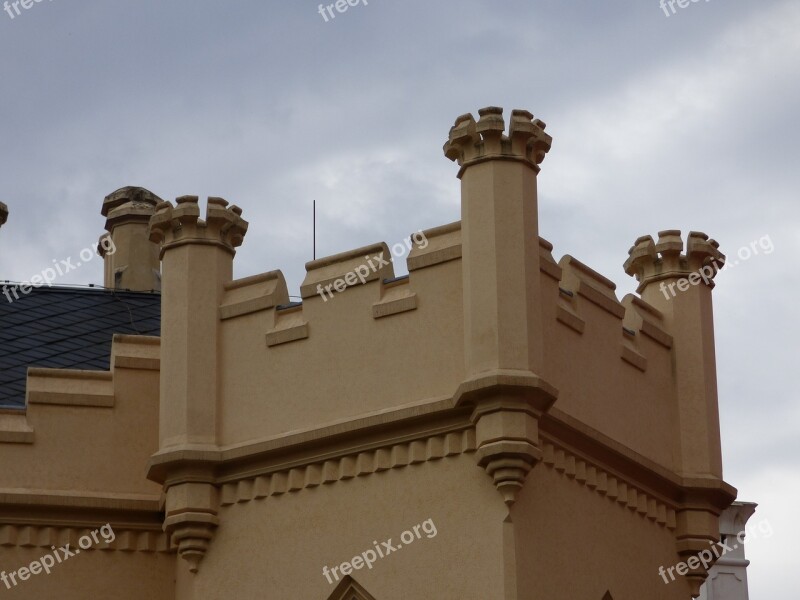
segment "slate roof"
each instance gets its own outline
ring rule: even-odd
[[[109,370],[112,337],[114,333],[153,335],[160,335],[160,294],[151,292],[131,292],[97,288],[67,287],[35,288],[24,295],[15,284],[0,284],[0,407],[23,408],[25,401],[26,376],[28,367],[41,367],[92,370]],[[17,290],[18,300],[14,294],[13,289]]]

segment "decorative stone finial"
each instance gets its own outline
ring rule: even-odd
[[[190,511],[183,514],[167,518],[164,527],[177,545],[179,557],[186,561],[190,572],[197,573],[199,569],[199,565],[207,552],[219,522],[216,513],[210,513]]]
[[[704,279],[710,287],[714,286],[712,279],[725,263],[725,255],[718,250],[719,244],[702,232],[690,232],[687,239],[685,255],[680,230],[666,230],[660,232],[657,244],[650,235],[638,238],[629,252],[629,257],[624,264],[625,273],[635,277],[639,283],[638,290],[639,294],[650,283],[669,278],[684,278],[694,273],[702,274]]]
[[[463,170],[470,165],[490,159],[512,159],[526,162],[538,172],[538,166],[544,159],[552,144],[552,137],[544,132],[546,125],[540,120],[534,119],[530,112],[523,110],[512,110],[508,136],[504,134],[505,127],[502,107],[487,107],[479,110],[480,119],[476,122],[471,114],[459,115],[450,131],[449,138],[444,147],[445,156],[459,164]]]
[[[7,220],[9,213],[8,209],[6,204],[0,202],[0,226],[1,226],[7,222]]]
[[[200,209],[197,196],[183,196],[177,198],[175,207],[169,202],[160,202],[156,207],[156,212],[150,220],[150,240],[162,244],[162,255],[167,248],[190,243],[219,244],[234,254],[234,249],[242,244],[248,227],[248,222],[241,218],[242,210],[236,206],[229,206],[226,200],[216,197],[208,197],[206,220],[200,220]]]
[[[143,204],[154,207],[163,200],[145,188],[134,186],[126,186],[115,191],[105,197],[101,211],[102,215],[107,217],[112,210],[122,205],[132,202],[138,204]]]
[[[127,223],[140,223],[147,224],[154,213],[154,208],[158,203],[147,200],[125,199],[121,203],[115,199],[113,204],[106,204],[110,196],[105,199],[102,210],[102,214],[106,217],[106,223],[105,227],[108,232],[113,234],[114,228],[119,225]],[[141,190],[148,193],[147,190]]]

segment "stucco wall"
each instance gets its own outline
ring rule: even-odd
[[[336,587],[323,576],[323,566],[334,567],[392,537],[395,546],[402,532],[431,518],[437,534],[430,538],[422,531],[421,538],[375,562],[371,571],[365,567],[352,574],[368,591],[381,600],[407,600],[411,598],[498,598],[503,570],[501,549],[504,508],[490,480],[470,455],[462,455],[258,500],[232,505],[220,510],[221,525],[196,577],[179,567],[180,587],[192,587],[203,592],[180,596],[181,600],[228,600],[233,597],[326,600]]]

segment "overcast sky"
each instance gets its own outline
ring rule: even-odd
[[[221,196],[242,207],[251,227],[236,260],[236,277],[281,268],[296,295],[311,253],[311,201],[318,200],[318,257],[382,240],[394,245],[412,232],[459,219],[458,168],[443,156],[441,147],[456,116],[489,105],[527,109],[546,122],[555,142],[539,176],[541,234],[555,245],[555,258],[571,253],[617,283],[620,298],[636,287],[621,267],[635,238],[669,228],[704,231],[718,240],[728,256],[762,239],[758,254],[719,275],[714,295],[725,479],[740,490],[740,499],[760,503],[753,522],[768,518],[775,535],[748,543],[751,598],[776,600],[795,596],[800,485],[800,413],[794,376],[797,370],[799,218],[800,1],[794,0],[701,0],[667,17],[656,0],[458,0],[368,0],[325,22],[315,0],[221,2],[204,0],[45,0],[13,17],[0,11],[0,83],[3,101],[0,116],[0,196],[12,213],[0,235],[0,278],[25,281],[51,264],[94,245],[105,223],[99,212],[103,196],[124,185],[143,185],[165,199],[187,194]],[[102,262],[96,258],[58,283],[102,283]]]

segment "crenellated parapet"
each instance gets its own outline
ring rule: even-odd
[[[161,202],[157,205],[156,210],[150,221],[150,240],[162,245],[161,256],[169,248],[191,243],[216,244],[234,254],[235,248],[241,245],[248,228],[248,222],[241,218],[242,210],[234,205],[230,206],[226,200],[218,197],[208,197],[206,220],[200,219],[199,197],[188,195],[177,198],[174,206],[169,202]]]
[[[665,230],[660,232],[657,244],[650,235],[638,238],[629,252],[629,256],[624,265],[625,272],[638,280],[639,286],[637,291],[641,292],[648,284],[672,278],[697,278],[697,282],[691,281],[695,286],[700,280],[713,289],[713,279],[725,263],[725,257],[719,250],[719,244],[702,232],[689,232],[685,247],[679,230]]]
[[[0,547],[6,572],[54,550],[68,545],[82,555],[80,560],[93,561],[107,575],[106,553],[116,552],[127,570],[151,573],[161,560],[173,561],[174,547],[169,535],[161,531],[163,512],[159,487],[142,477],[142,467],[157,445],[158,415],[158,383],[161,360],[160,341],[157,337],[118,334],[113,337],[109,371],[28,368],[26,387],[26,405],[24,409],[0,411]],[[40,598],[51,594],[25,591],[21,597]],[[108,523],[105,535],[97,538],[97,529]],[[78,597],[86,597],[82,580]],[[85,544],[93,531],[95,543]],[[65,587],[61,579],[58,595]]]
[[[540,164],[551,147],[552,137],[544,132],[546,124],[525,110],[512,110],[508,134],[506,135],[502,107],[487,107],[479,110],[480,119],[476,122],[472,114],[465,114],[458,117],[450,131],[448,140],[444,146],[444,153],[450,159],[457,162],[462,168],[459,177],[465,168],[482,161],[496,159],[517,160],[525,163],[538,172]]]

